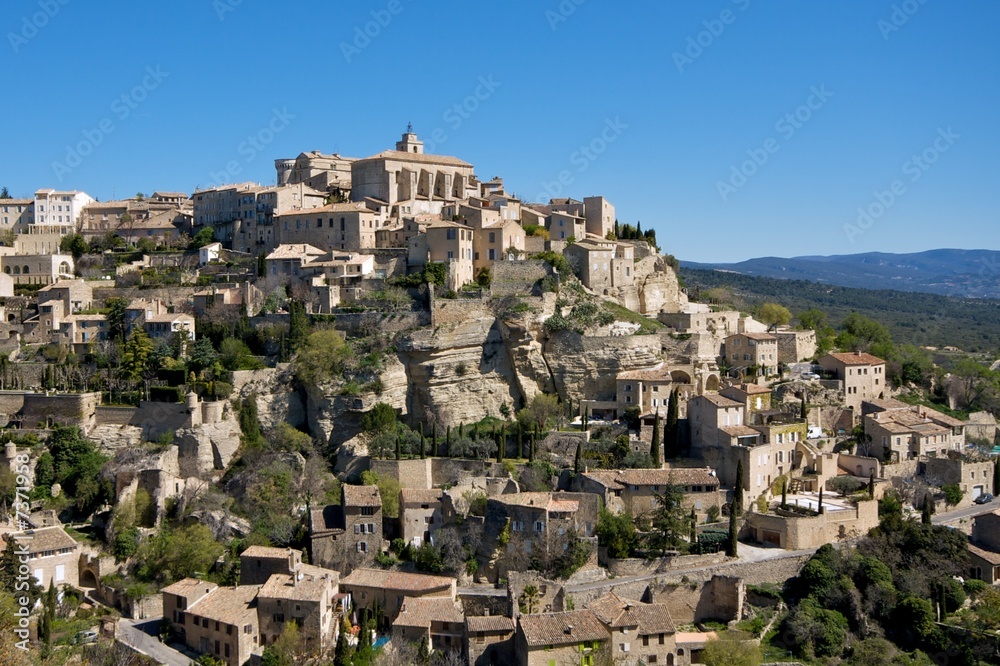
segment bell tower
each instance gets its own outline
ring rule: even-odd
[[[396,142],[396,151],[410,153],[423,154],[424,150],[424,145],[413,131],[412,123],[408,123],[407,130],[402,136],[401,140]]]

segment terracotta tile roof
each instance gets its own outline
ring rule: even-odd
[[[678,632],[675,637],[676,644],[679,646],[694,647],[703,646],[709,640],[718,638],[716,632]]]
[[[970,553],[979,557],[989,563],[995,565],[1000,564],[1000,554],[980,547],[970,543],[968,546]]]
[[[298,572],[294,574],[272,574],[260,589],[259,596],[263,598],[283,599],[316,602],[322,601],[327,592],[336,589],[337,583],[337,572],[331,570],[325,575],[315,575]],[[301,576],[297,580],[293,576]]]
[[[674,484],[687,486],[694,485],[719,485],[719,481],[710,468],[677,468],[659,469],[599,470],[584,473],[584,476],[592,479],[608,487],[624,487],[625,485],[654,486]]]
[[[728,387],[723,390],[732,390],[741,392],[749,395],[753,395],[769,393],[773,391],[768,387],[760,386],[753,384],[739,384]]]
[[[426,593],[443,589],[450,588],[455,582],[454,578],[367,568],[358,568],[341,580],[341,585],[347,588],[358,587],[382,588],[387,590]]]
[[[381,507],[382,503],[379,492],[378,487],[374,486],[348,485],[342,485],[344,506],[352,506],[350,507],[362,506]]]
[[[534,492],[524,492],[499,496],[494,499],[509,506],[533,507],[551,512],[576,512],[579,508],[579,499],[562,498],[563,493]]]
[[[379,160],[393,160],[445,165],[452,166],[472,167],[473,165],[458,158],[449,156],[436,155],[419,153],[411,153],[400,151],[390,150],[386,150],[370,157],[357,160],[361,162]]]
[[[21,205],[26,205],[33,204],[34,200],[32,199],[10,198],[12,199],[0,199],[0,206]]]
[[[324,254],[324,251],[309,244],[282,244],[272,252],[266,256],[265,260],[292,259],[298,259],[310,256],[320,256]]]
[[[638,601],[620,598],[614,592],[587,605],[604,624],[612,628],[636,627],[639,634],[648,634],[671,633],[675,632],[675,627],[666,604],[649,604]]]
[[[16,533],[15,535],[17,544],[26,544],[30,554],[34,554],[63,549],[72,549],[78,546],[77,542],[73,539],[59,525]]]
[[[523,633],[528,647],[543,647],[549,645],[577,644],[586,641],[607,641],[610,637],[608,631],[593,612],[589,610],[568,611],[570,612],[523,615],[519,616],[519,625]]]
[[[287,560],[294,551],[290,548],[280,548],[255,545],[247,548],[240,553],[240,557],[248,557],[274,559],[283,559]]]
[[[632,611],[639,623],[638,632],[642,634],[674,633],[676,629],[669,612],[667,604],[640,604],[634,606]],[[631,602],[635,604],[639,602]]]
[[[730,408],[743,406],[742,403],[735,401],[715,393],[706,393],[698,397],[706,400],[719,407]]]
[[[886,399],[872,399],[863,401],[862,405],[866,404],[875,407],[880,411],[887,411],[901,409],[911,409],[912,406],[896,399],[890,398]]]
[[[254,624],[257,620],[256,599],[261,586],[257,585],[242,585],[234,587],[222,587],[213,591],[187,608],[187,612],[202,617],[228,624],[241,625],[252,620]]]
[[[671,376],[669,366],[665,363],[661,363],[653,368],[627,371],[618,373],[617,378],[619,380],[656,381],[671,381]]]
[[[403,488],[400,492],[400,498],[402,503],[407,504],[433,504],[442,502],[445,494],[443,490],[435,489]]]
[[[742,336],[752,340],[761,341],[777,341],[777,337],[773,334],[767,333],[755,333],[752,332],[748,333],[743,333],[733,334],[733,336],[728,336],[731,337]]]
[[[501,615],[493,615],[489,616],[469,616],[465,618],[467,632],[470,633],[480,632],[485,633],[510,633],[514,631],[514,623],[512,619]]]
[[[720,427],[719,430],[732,437],[760,436],[760,432],[750,427],[743,425],[738,426],[734,426]]]
[[[199,598],[218,588],[217,584],[211,582],[193,578],[185,578],[170,585],[162,589],[161,592],[185,598],[190,602],[192,599]]]
[[[427,598],[405,597],[398,616],[393,622],[393,626],[408,627],[429,628],[432,622],[447,622],[462,624],[465,618],[463,613],[450,597],[431,597]]]
[[[832,352],[827,355],[846,365],[879,365],[886,364],[884,360],[870,354],[861,352],[849,353]]]

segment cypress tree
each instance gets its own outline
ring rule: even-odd
[[[258,254],[257,263],[257,274],[259,278],[263,278],[267,276],[266,263],[266,258],[264,252]]]
[[[743,496],[744,474],[744,469],[742,459],[737,462],[736,477],[734,487],[734,493],[733,506],[738,516],[743,510]]]
[[[496,463],[502,463],[503,459],[503,444],[501,439],[496,433],[494,428],[494,440],[496,447]]]
[[[875,489],[874,472],[874,468],[870,473],[868,488],[869,499],[874,499]]]
[[[730,506],[730,516],[728,536],[726,550],[727,557],[738,557],[738,551],[737,509],[735,501]]]
[[[575,455],[574,470],[578,473],[582,471],[582,442],[578,442]]]
[[[670,395],[668,403],[668,411],[666,423],[664,429],[664,439],[663,446],[668,458],[675,458],[680,455],[679,436],[679,393],[678,389],[674,389]]]
[[[396,460],[401,460],[401,437],[397,433],[395,444],[395,452]]]
[[[447,455],[451,456],[451,427],[449,424],[446,428],[446,442]]]
[[[690,542],[692,545],[696,544],[698,540],[697,529],[697,519],[695,510],[693,506],[692,506],[690,514]]]
[[[516,439],[517,437],[517,455],[518,459],[524,459],[523,436],[523,426],[519,420],[517,423]]]
[[[529,462],[533,462],[535,457],[536,445],[536,431],[532,430],[530,437],[530,442],[528,460]]]
[[[656,412],[654,419],[651,448],[650,454],[654,468],[662,468],[660,441],[659,412]]]
[[[782,480],[781,493],[782,491],[781,508],[786,510],[787,506],[787,479],[783,478]]]
[[[426,446],[424,430],[423,422],[420,422],[419,426],[420,452],[420,458],[423,459],[426,457]]]
[[[807,404],[808,394],[807,392],[803,392],[801,402],[801,417],[803,420],[807,420],[808,412],[808,408]]]
[[[994,461],[993,476],[993,494],[1000,494],[1000,457]]]
[[[458,430],[458,436],[460,439],[464,437],[464,422],[460,422]]]
[[[932,525],[932,512],[931,505],[929,500],[929,496],[925,494],[922,507],[921,520],[922,524],[927,525]]]
[[[823,512],[823,493],[824,489],[823,486],[820,486],[818,500],[817,509],[817,513],[822,514]]]
[[[438,457],[438,442],[436,420],[432,425],[432,443],[431,445],[432,457]]]

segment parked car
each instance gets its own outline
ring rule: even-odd
[[[813,372],[802,373],[802,378],[808,380],[820,380],[821,376]]]
[[[973,500],[975,504],[981,505],[989,503],[993,501],[994,497],[991,493],[983,493],[978,496]]]
[[[87,644],[96,642],[98,637],[97,632],[90,630],[85,630],[77,633],[73,640],[73,644]]]
[[[818,439],[824,436],[822,427],[817,426],[809,426],[807,433],[807,439]]]

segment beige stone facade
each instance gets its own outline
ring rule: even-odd
[[[945,455],[949,452],[962,452],[965,448],[964,422],[924,406],[912,406],[893,399],[864,400],[861,409],[866,437],[870,437],[872,455],[894,462]]]
[[[79,587],[79,577],[80,545],[66,533],[61,526],[53,526],[7,534],[5,540],[13,539],[16,553],[20,562],[26,565],[29,573],[42,588],[48,588],[51,582],[58,588],[64,586]]]
[[[34,199],[16,199],[12,198],[0,200],[0,229],[8,230],[18,233],[24,233],[34,221]]]
[[[213,656],[229,666],[242,666],[258,646],[259,629],[256,600],[260,585],[242,585],[234,587],[220,587],[207,581],[187,578],[162,589],[164,617],[171,621],[175,638],[197,653]]]
[[[444,525],[442,512],[444,496],[444,492],[436,489],[429,490],[412,488],[403,488],[400,492],[399,506],[400,514],[400,523],[403,540],[408,544],[418,547],[425,543],[430,542],[435,531]]]
[[[798,515],[794,512],[775,509],[765,514],[751,513],[748,517],[748,522],[757,542],[776,545],[781,548],[788,550],[815,549],[823,545],[861,536],[878,525],[878,503],[874,500],[865,500],[857,502],[856,506],[831,510],[826,508],[818,515]]]
[[[281,159],[275,160],[277,183],[281,185],[302,183],[316,190],[324,192],[333,191],[349,191],[351,187],[351,166],[355,159],[337,154],[325,154],[318,151],[302,152],[295,159]]]
[[[376,231],[386,223],[384,217],[363,203],[337,203],[306,211],[289,213],[276,216],[277,241],[281,244],[308,244],[324,250],[355,251],[376,248]]]
[[[843,383],[845,397],[844,404],[855,410],[855,414],[860,414],[861,402],[887,397],[886,390],[885,361],[872,355],[861,352],[830,353],[820,359],[819,364],[825,372],[832,374],[835,378]]]
[[[388,622],[394,622],[407,598],[444,598],[454,602],[457,593],[456,580],[452,578],[377,569],[358,568],[341,579],[341,589],[351,594],[355,608],[370,608],[377,603],[384,613]]]
[[[734,334],[725,338],[724,345],[724,355],[733,376],[742,374],[748,376],[767,377],[776,373],[779,361],[778,356],[778,339],[775,335],[768,333],[747,333]]]
[[[579,664],[583,666],[593,666],[599,663],[598,658],[603,658],[610,646],[610,633],[590,609],[555,613],[523,614],[519,617],[515,641],[516,663],[522,666],[546,666],[566,664]]]

